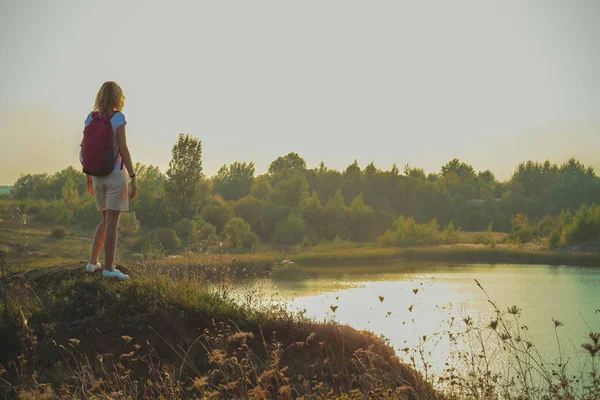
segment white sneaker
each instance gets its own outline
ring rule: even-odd
[[[86,272],[88,273],[92,273],[101,269],[103,268],[99,262],[98,263],[94,265],[95,264],[88,263],[86,267]]]
[[[123,273],[117,269],[115,269],[112,271],[104,270],[102,276],[106,278],[117,278],[120,280],[125,280],[129,279],[129,276]]]

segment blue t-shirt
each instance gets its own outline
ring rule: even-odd
[[[118,146],[118,142],[116,134],[117,132],[117,128],[127,122],[123,113],[118,111],[112,116],[111,123],[113,131],[113,147],[117,153],[119,148]],[[121,170],[121,157],[119,152],[117,156],[114,171]],[[92,120],[92,114],[90,113],[85,121],[86,128]]]

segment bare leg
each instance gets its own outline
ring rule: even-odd
[[[112,271],[114,268],[114,261],[116,252],[118,233],[118,227],[120,215],[121,211],[113,210],[107,210],[106,215],[106,227],[104,248],[105,252],[105,265],[103,266],[105,270]]]
[[[106,211],[103,211],[103,216],[102,220],[96,229],[93,241],[91,254],[89,262],[91,264],[96,265],[98,262],[99,255],[105,241],[106,223]]]

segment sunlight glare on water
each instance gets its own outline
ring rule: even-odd
[[[490,265],[450,266],[441,264],[400,265],[305,269],[297,267],[283,267],[276,270],[271,280],[266,281],[264,290],[287,304],[288,309],[296,311],[306,310],[305,315],[318,321],[333,321],[386,336],[402,358],[402,348],[413,348],[425,340],[424,348],[431,352],[429,358],[433,371],[440,372],[449,355],[448,332],[457,332],[466,328],[463,318],[470,317],[476,326],[485,327],[496,315],[486,295],[475,283],[476,278],[490,297],[503,312],[514,304],[521,309],[521,321],[538,350],[548,361],[554,361],[557,354],[553,318],[565,324],[559,330],[559,337],[565,353],[575,362],[582,354],[580,345],[585,341],[590,330],[600,331],[600,315],[594,312],[600,308],[600,271],[592,268],[538,266]]]

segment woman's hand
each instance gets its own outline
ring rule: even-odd
[[[132,177],[134,178],[131,178],[130,191],[129,197],[130,199],[134,199],[136,195],[137,191],[137,186],[136,177]]]

